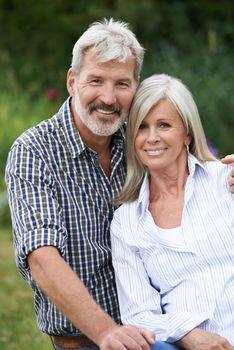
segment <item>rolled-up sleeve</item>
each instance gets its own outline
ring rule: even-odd
[[[58,202],[55,183],[50,171],[43,160],[39,156],[35,150],[31,149],[23,144],[17,143],[10,150],[6,167],[6,181],[8,189],[10,207],[14,237],[14,246],[17,266],[25,279],[30,283],[32,282],[27,260],[28,255],[34,250],[40,247],[51,245],[57,247],[62,255],[64,255],[65,244],[67,235],[63,221],[62,211]]]

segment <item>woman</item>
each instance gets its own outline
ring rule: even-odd
[[[196,105],[190,92],[182,82],[165,74],[151,76],[142,82],[133,102],[127,129],[127,177],[125,185],[116,202],[123,205],[116,210],[111,226],[112,238],[112,250],[122,322],[152,329],[155,333],[158,340],[174,343],[186,349],[234,349],[234,201],[227,184],[230,167],[216,160],[208,148]]]

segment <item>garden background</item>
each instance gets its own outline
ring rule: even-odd
[[[105,17],[127,21],[146,50],[142,79],[154,73],[164,72],[181,78],[188,86],[193,94],[198,106],[207,137],[217,151],[219,157],[234,152],[233,136],[234,132],[234,71],[233,67],[234,55],[234,4],[232,0],[170,0],[72,0],[35,1],[31,0],[0,0],[0,68],[1,72],[0,85],[0,254],[0,350],[50,350],[51,346],[50,341],[37,330],[33,308],[31,291],[22,280],[16,270],[13,254],[10,223],[4,175],[5,164],[10,146],[14,140],[22,131],[53,114],[67,96],[65,80],[67,70],[70,64],[72,47],[77,39],[90,23]]]

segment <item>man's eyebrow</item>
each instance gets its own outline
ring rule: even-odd
[[[86,80],[99,79],[103,79],[101,75],[95,74],[89,74],[86,79]],[[130,78],[124,77],[121,78],[120,76],[117,80],[116,78],[116,82],[125,82],[130,84],[133,81]]]
[[[91,74],[87,76],[87,80],[99,78],[100,80],[101,76],[97,75]]]
[[[128,83],[130,86],[132,84],[132,80],[129,78],[121,78],[121,77],[116,80],[117,83],[120,82]]]
[[[121,77],[116,80],[127,81],[131,81],[131,79],[127,77],[123,77],[121,78]]]

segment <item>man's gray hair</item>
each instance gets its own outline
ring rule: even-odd
[[[102,21],[94,22],[81,36],[74,45],[72,54],[73,54],[71,66],[74,71],[79,74],[82,64],[82,60],[87,49],[91,49],[93,54],[95,55],[100,62],[107,62],[112,60],[116,60],[120,62],[124,62],[130,57],[134,58],[136,63],[135,68],[135,77],[137,81],[139,78],[143,62],[144,54],[144,49],[138,41],[134,33],[128,28],[128,23],[117,21],[112,18],[108,20],[104,18]]]

